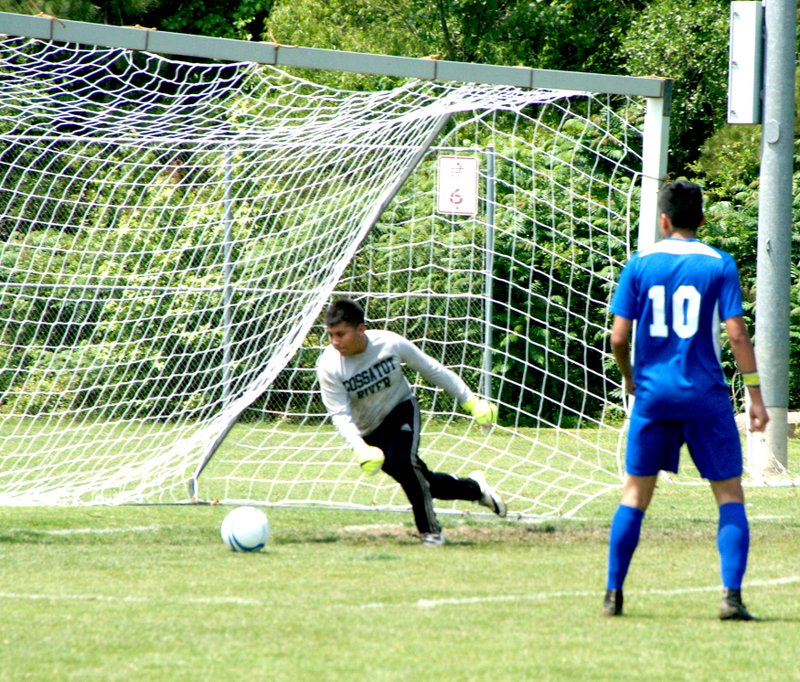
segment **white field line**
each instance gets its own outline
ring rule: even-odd
[[[514,595],[492,595],[480,597],[433,599],[420,599],[415,602],[415,606],[429,609],[444,606],[454,606],[503,602],[543,601],[558,598],[571,598],[597,596],[603,591],[595,590],[591,591],[560,591]],[[687,587],[664,589],[653,589],[637,590],[636,595],[655,595],[666,596],[696,593],[721,591],[720,585],[710,586]],[[750,580],[746,582],[746,587],[764,587],[800,583],[800,575],[766,580]]]
[[[164,603],[188,604],[206,606],[220,606],[225,605],[254,607],[275,606],[275,601],[261,599],[234,597],[172,597],[164,595],[142,596],[123,596],[80,593],[66,593],[56,594],[40,593],[0,592],[0,600],[63,602],[95,602],[133,604]],[[447,606],[459,606],[481,604],[548,601],[552,599],[597,597],[600,591],[554,591],[548,592],[439,599],[420,599],[409,604],[376,602],[353,606],[362,609],[379,609],[392,607],[429,609]],[[657,595],[666,596],[720,591],[719,585],[664,589],[636,590],[637,595]],[[800,575],[781,578],[747,581],[746,588],[767,587],[800,583]],[[324,608],[330,608],[338,605],[324,604]],[[340,607],[350,607],[354,605],[339,604]]]
[[[37,534],[58,536],[87,535],[95,534],[104,535],[141,532],[143,533],[179,527],[175,525],[162,525],[152,524],[150,525],[101,528],[93,527],[57,529],[36,529],[32,531],[28,528],[10,528],[8,532],[15,533],[33,532]],[[374,524],[342,526],[342,533],[353,533],[373,531],[383,531],[402,530],[406,528],[402,523],[378,523]],[[748,514],[748,518],[752,521],[757,520],[786,520],[796,518],[790,515]],[[535,523],[548,521],[548,519],[535,519]],[[659,518],[669,520],[670,516],[660,516]],[[578,521],[588,521],[588,519],[571,519]],[[486,516],[491,517],[495,516],[487,512]]]
[[[33,530],[27,529],[10,529],[10,532],[14,533],[33,532],[37,534],[62,536],[79,535],[87,535],[96,534],[100,535],[109,534],[156,531],[171,526],[151,525],[145,526],[135,526],[100,528],[91,528],[93,527],[82,528]]]
[[[0,600],[38,601],[57,602],[95,602],[135,604],[164,603],[174,603],[210,606],[219,605],[233,605],[262,607],[274,603],[261,599],[252,599],[236,597],[219,597],[215,598],[207,597],[195,598],[189,597],[149,596],[124,596],[93,594],[67,593],[56,594],[0,592]]]
[[[122,533],[151,533],[155,531],[180,527],[175,525],[164,525],[152,524],[148,526],[118,526],[114,528],[53,528],[49,529],[9,528],[8,533],[25,533],[30,532],[39,535],[51,535],[68,537],[72,535],[112,535]],[[342,533],[362,533],[372,531],[401,531],[407,528],[401,523],[371,523],[358,526],[342,526]],[[796,518],[787,514],[748,514],[748,518],[752,521],[783,521]],[[548,519],[532,519],[532,523],[545,523]],[[573,518],[572,521],[588,521],[588,519]],[[669,519],[674,517],[660,516],[659,519]],[[493,517],[494,515],[487,512],[486,517]],[[522,519],[523,524],[531,521]],[[413,532],[409,528],[409,533]]]

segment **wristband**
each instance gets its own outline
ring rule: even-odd
[[[760,387],[760,379],[758,371],[751,371],[753,372],[742,373],[742,377],[745,387]]]

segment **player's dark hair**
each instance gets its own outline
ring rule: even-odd
[[[343,322],[356,327],[365,322],[365,318],[363,310],[359,304],[352,300],[348,299],[339,299],[331,303],[327,309],[324,316],[324,322],[327,328]]]
[[[659,194],[659,210],[670,218],[673,227],[680,229],[697,230],[703,221],[703,203],[702,190],[699,185],[684,180],[680,180],[663,186]]]

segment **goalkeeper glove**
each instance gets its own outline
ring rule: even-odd
[[[372,475],[378,472],[382,467],[385,460],[384,454],[380,448],[364,444],[356,448],[355,451],[359,464],[363,472],[368,475]]]
[[[496,422],[498,410],[496,405],[485,400],[474,396],[461,405],[463,408],[472,415],[479,427],[484,432],[488,432]]]

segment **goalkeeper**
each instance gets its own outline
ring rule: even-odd
[[[370,475],[382,470],[401,485],[412,507],[416,526],[425,545],[442,545],[446,541],[433,508],[432,499],[458,499],[477,502],[502,517],[507,511],[504,501],[487,483],[482,473],[477,470],[464,479],[430,470],[418,454],[421,411],[401,368],[404,363],[430,382],[448,392],[473,416],[482,429],[489,429],[496,420],[497,406],[476,397],[456,374],[418,349],[413,343],[393,332],[381,330],[367,330],[363,310],[353,300],[341,299],[330,304],[324,318],[330,342],[316,364],[323,402],[339,432],[352,448],[363,471]]]

